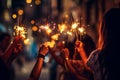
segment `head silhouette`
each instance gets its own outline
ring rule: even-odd
[[[99,47],[98,45],[99,48],[104,48],[109,45],[113,45],[113,46],[117,44],[118,44],[119,40],[118,35],[119,37],[119,32],[120,22],[119,18],[120,20],[120,8],[113,8],[111,9],[107,12],[105,14],[103,18],[102,25],[100,26],[99,33],[99,45],[98,43]]]
[[[99,37],[99,44],[98,48],[102,49],[101,50],[101,53],[99,57],[99,60],[101,65],[101,69],[103,72],[102,68],[103,69],[106,68],[106,70],[104,70],[105,73],[102,75],[106,75],[106,73],[108,77],[107,79],[103,78],[103,80],[105,79],[106,80],[120,80],[118,72],[119,74],[120,70],[120,64],[119,60],[120,56],[120,52],[119,48],[120,44],[119,34],[120,20],[119,21],[120,17],[120,8],[113,8],[111,9],[104,15],[102,24],[100,28]]]
[[[5,50],[6,50],[10,43],[11,37],[9,33],[3,33],[1,34],[0,35],[0,48],[3,53]]]

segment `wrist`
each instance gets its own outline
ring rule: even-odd
[[[39,55],[36,57],[41,58],[45,58],[45,55],[41,54],[37,54]]]

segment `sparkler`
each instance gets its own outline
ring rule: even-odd
[[[71,25],[73,26],[71,28],[74,32],[75,30],[76,37],[78,41],[78,31],[77,30],[79,23],[75,22]]]
[[[42,31],[45,32],[46,37],[47,35],[47,40],[45,41],[44,39],[44,43],[49,46],[53,47],[54,44],[55,46],[56,41],[66,41],[67,38],[67,41],[72,41],[75,37],[76,35],[76,39],[79,40],[79,33],[81,37],[82,33],[83,35],[85,31],[84,27],[81,26],[81,20],[80,22],[77,20],[73,20],[73,17],[72,19],[72,24],[65,23],[59,24],[55,26],[53,27],[55,28],[50,28],[51,26],[51,24],[48,24],[48,23],[44,25],[39,26],[40,31],[44,30]],[[56,29],[57,32],[52,31],[55,30],[56,26],[58,26],[57,31]]]
[[[22,36],[25,40],[27,32],[25,28],[21,26],[16,26],[15,24],[14,29],[15,31],[13,33],[14,36]]]
[[[61,33],[67,29],[67,25],[65,24],[60,24],[59,23],[58,28],[60,32]]]

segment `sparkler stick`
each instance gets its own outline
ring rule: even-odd
[[[81,21],[82,17],[80,15],[80,29],[82,25],[82,19]],[[80,35],[80,41],[81,39],[81,33]]]
[[[75,33],[77,40],[76,38],[77,42],[79,40],[78,37],[78,35],[79,37],[77,28],[78,26],[78,21],[75,29]],[[77,19],[75,19],[75,16],[72,11],[72,18],[74,23],[75,21],[76,23]],[[81,23],[80,22],[80,24],[81,24]]]

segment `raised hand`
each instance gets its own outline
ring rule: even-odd
[[[23,38],[22,36],[15,36],[13,40],[14,45],[15,44],[20,42],[24,39]]]
[[[69,57],[69,51],[66,47],[65,49],[62,49],[62,53],[61,53],[64,59],[68,59]]]
[[[79,52],[82,48],[83,50],[84,44],[80,41],[76,41],[75,46],[75,47]]]
[[[23,49],[23,47],[21,43],[16,44],[16,47],[13,48],[13,54],[17,56],[19,52],[20,53]]]
[[[39,50],[39,54],[44,55],[45,56],[48,52],[49,48],[48,50],[48,46],[47,48],[46,46],[42,44],[41,46],[40,44]]]

